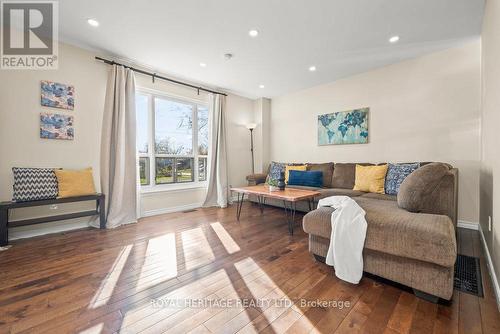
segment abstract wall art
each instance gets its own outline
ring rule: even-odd
[[[368,120],[369,108],[363,108],[346,111],[320,115],[318,117],[318,145],[359,144],[368,143],[368,136],[369,132],[368,127]]]
[[[41,81],[41,104],[42,106],[72,110],[74,109],[74,86],[48,81]]]
[[[48,113],[40,113],[40,138],[47,139],[51,139],[74,140],[74,135],[73,116],[69,116],[65,115]]]

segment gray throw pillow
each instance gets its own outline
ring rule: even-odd
[[[426,200],[439,184],[444,176],[449,173],[449,166],[442,163],[430,163],[430,164],[420,167],[408,176],[405,179],[401,184],[397,198],[398,206],[411,212],[421,212],[425,205]]]

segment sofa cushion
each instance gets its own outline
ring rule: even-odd
[[[443,215],[412,213],[398,207],[396,201],[379,200],[368,198],[362,196],[353,198],[365,211],[368,225],[365,244],[364,248],[397,256],[415,259],[449,267],[454,265],[456,257],[456,244],[454,227],[450,218]],[[332,208],[322,207],[308,213],[303,219],[304,232],[329,239],[331,234],[331,218]]]
[[[334,164],[330,162],[331,163],[307,163],[307,170],[314,171],[321,171],[323,174],[323,187],[326,188],[330,188],[332,183],[333,170]]]
[[[355,179],[356,163],[335,163],[333,171],[332,186],[330,187],[334,188],[353,189],[355,183]],[[373,166],[373,164],[367,163],[359,163],[359,165],[366,166]]]
[[[334,209],[330,207],[320,207],[316,209],[307,213],[303,218],[303,229],[306,233],[325,238],[330,240],[331,234],[331,215]]]
[[[424,208],[426,204],[425,202],[439,185],[444,176],[446,176],[449,172],[449,166],[442,163],[430,163],[419,168],[409,175],[402,183],[397,197],[398,205],[402,208],[412,212],[420,212]]]
[[[385,193],[389,195],[395,195],[399,192],[400,186],[404,179],[414,171],[420,167],[420,163],[402,164],[395,164],[389,163],[388,168],[387,174],[385,182]]]
[[[321,193],[320,197],[318,198],[323,198],[331,196],[342,196],[357,197],[367,193],[350,189],[334,188],[323,188],[323,189],[316,190]],[[317,197],[316,200],[318,199]]]
[[[378,166],[368,166],[356,165],[355,184],[353,188],[355,190],[363,191],[367,192],[383,194],[384,190],[385,179],[387,172],[388,165],[386,164]]]
[[[386,200],[397,201],[397,196],[385,194],[371,193],[365,193],[367,194],[363,194],[362,197],[367,198],[369,198],[381,200]]]

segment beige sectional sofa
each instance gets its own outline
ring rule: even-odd
[[[365,211],[368,225],[363,255],[364,259],[364,271],[413,288],[416,295],[434,302],[438,302],[438,297],[447,300],[451,299],[453,288],[454,265],[457,253],[456,238],[458,170],[447,164],[422,162],[420,167],[405,179],[397,196],[361,192],[352,190],[355,178],[355,164],[321,164],[316,168],[324,170],[324,179],[323,188],[309,188],[319,191],[322,195],[317,199],[337,195],[351,196]],[[303,229],[309,236],[309,249],[318,261],[324,261],[330,242],[332,208],[325,207],[316,209],[306,214],[303,219]],[[268,174],[254,174],[247,177],[249,185],[264,183]],[[298,203],[297,210],[308,212],[308,203]],[[268,200],[269,205],[282,206],[281,202]]]

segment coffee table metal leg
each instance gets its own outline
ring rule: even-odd
[[[244,196],[246,194],[242,193],[241,196],[241,200],[240,197],[240,193],[238,193],[237,202],[237,219],[239,222],[240,218],[241,212]]]
[[[261,213],[262,215],[264,210],[265,197],[261,196],[258,196],[258,200],[259,206]]]
[[[283,201],[288,227],[288,231],[290,235],[293,235],[293,231],[295,219],[296,207],[296,203],[294,202],[290,202],[290,207],[288,207],[287,201]]]

